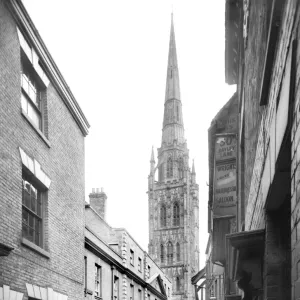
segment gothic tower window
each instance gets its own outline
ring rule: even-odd
[[[161,223],[161,227],[165,227],[166,225],[166,209],[165,205],[162,205],[160,211]]]
[[[176,290],[179,291],[180,289],[180,278],[178,277],[176,277]]]
[[[167,256],[168,264],[172,264],[173,262],[173,246],[171,242],[169,240],[167,247]]]
[[[180,224],[180,218],[179,207],[178,203],[175,203],[173,206],[173,226],[179,226]]]
[[[163,165],[162,163],[159,167],[159,181],[162,181],[163,179]]]
[[[180,180],[182,177],[183,179],[183,159],[184,158],[180,157],[178,163],[178,172]]]
[[[176,248],[177,261],[179,262],[180,260],[180,245],[177,241]]]
[[[160,246],[160,255],[161,263],[164,263],[164,247],[162,243]]]
[[[167,162],[167,178],[169,178],[173,176],[173,163],[172,158],[173,157],[169,156]]]
[[[177,110],[177,121],[179,121],[179,106],[178,105],[176,106]]]

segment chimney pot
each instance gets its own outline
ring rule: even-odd
[[[106,203],[107,197],[105,193],[103,192],[103,188],[101,188],[101,194],[100,192],[100,188],[94,188],[93,187],[92,192],[89,196],[90,200],[90,206],[104,219],[106,219]]]

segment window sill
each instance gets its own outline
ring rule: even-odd
[[[98,300],[102,300],[102,297],[94,296],[94,299]]]
[[[49,140],[46,137],[42,132],[41,130],[37,128],[33,122],[32,122],[23,109],[21,109],[21,113],[22,115],[32,127],[37,133],[40,137],[50,149],[51,147]]]
[[[21,241],[22,244],[27,247],[45,257],[49,259],[50,257],[50,253],[47,251],[43,249],[35,244],[24,238],[22,238]]]

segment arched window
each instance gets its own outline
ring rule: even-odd
[[[163,162],[159,167],[159,181],[163,181]]]
[[[179,207],[178,203],[175,203],[173,206],[173,226],[179,226],[180,224],[180,218]]]
[[[164,259],[165,261],[164,256],[164,247],[162,243],[160,246],[160,255],[161,263],[164,263]]]
[[[176,290],[179,291],[180,291],[180,278],[178,277],[176,277]]]
[[[183,171],[184,167],[182,166],[184,166],[183,162],[183,158],[181,156],[178,161],[178,171],[179,179],[183,178]]]
[[[167,178],[169,178],[173,176],[173,163],[172,158],[170,155],[167,160]]]
[[[161,227],[165,227],[166,225],[166,209],[165,205],[162,205],[160,210],[161,226]]]
[[[173,262],[173,246],[171,242],[169,240],[167,247],[167,256],[168,264],[172,264]]]
[[[179,262],[180,260],[180,245],[177,241],[176,248],[177,261]]]

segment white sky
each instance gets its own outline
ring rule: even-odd
[[[108,197],[107,220],[111,226],[125,228],[146,251],[148,246],[148,216],[147,179],[150,168],[150,157],[152,144],[156,148],[160,147],[163,115],[170,27],[170,15],[173,7],[175,31],[185,134],[190,152],[190,166],[194,157],[199,190],[200,231],[200,268],[205,265],[205,250],[207,242],[208,158],[207,130],[212,119],[235,91],[235,86],[226,86],[224,76],[224,34],[225,1],[219,0],[102,0],[22,0],[50,52],[89,121],[91,125],[90,132],[85,140],[86,150],[86,200],[92,188],[103,187]]]

